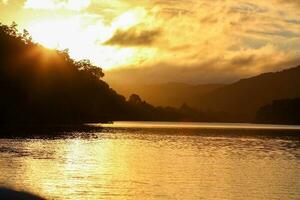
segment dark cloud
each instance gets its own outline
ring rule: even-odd
[[[140,30],[136,27],[134,27],[127,30],[117,30],[113,37],[104,43],[105,45],[109,45],[128,46],[146,46],[151,45],[155,42],[156,38],[160,35],[161,31],[159,30]]]

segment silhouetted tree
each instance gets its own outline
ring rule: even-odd
[[[258,110],[256,118],[256,122],[265,123],[286,124],[300,124],[300,99],[298,98],[296,99],[289,99],[279,100],[273,101],[273,103],[269,105],[264,106]]]
[[[142,102],[141,98],[136,94],[132,94],[129,98],[128,102],[129,100],[129,103],[136,104],[141,104]]]
[[[14,23],[10,26],[0,24],[0,88],[2,92],[1,97],[1,123],[76,123],[105,121],[121,119],[125,119],[129,112],[125,98],[119,95],[108,86],[104,81],[100,80],[104,75],[102,69],[92,64],[89,60],[75,61],[69,57],[68,50],[60,51],[47,49],[33,42],[27,30],[20,34],[17,30],[17,25]]]
[[[86,72],[91,74],[100,79],[100,78],[104,77],[104,73],[103,73],[102,69],[92,64],[91,64],[90,60],[83,60],[76,62],[76,66],[77,65],[79,70],[81,70],[86,71]]]

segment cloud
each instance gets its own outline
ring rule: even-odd
[[[127,30],[117,30],[113,36],[103,44],[108,45],[129,46],[148,46],[152,45],[155,41],[155,40],[159,35],[160,34],[160,30],[138,30],[138,27],[134,27]]]
[[[56,36],[67,35],[63,38],[59,38],[62,43],[67,43],[74,55],[89,59],[106,70],[107,77],[115,80],[138,81],[142,82],[149,81],[180,81],[200,83],[211,82],[228,82],[270,71],[274,71],[297,65],[300,60],[300,0],[254,0],[250,1],[240,0],[216,0],[212,1],[202,0],[112,0],[85,0],[81,1],[69,0],[26,0],[24,8],[32,8],[19,11],[32,17],[48,15],[49,21],[53,21],[53,16],[60,12],[65,16],[65,9],[70,15],[74,15],[82,21],[82,25],[78,28],[79,32],[86,32],[87,38],[79,35],[82,45],[75,45],[79,39],[72,39],[66,34],[59,34]],[[66,23],[61,30],[71,30],[71,23]],[[85,16],[98,16],[90,20]],[[72,12],[79,9],[81,12]],[[147,80],[144,76],[152,78]],[[39,34],[39,28],[35,31]],[[9,0],[17,2],[19,0]],[[79,34],[73,34],[74,37]]]
[[[155,22],[162,31],[156,36],[154,42],[145,43],[139,52],[144,51],[144,47],[157,48],[156,52],[149,57],[141,56],[141,60],[135,64],[129,64],[106,72],[108,81],[115,82],[121,81],[135,83],[149,83],[173,81],[199,83],[229,82],[271,71],[275,71],[290,67],[300,65],[300,24],[298,23],[300,15],[294,2],[282,2],[278,0],[268,0],[261,1],[255,0],[250,3],[240,0],[216,1],[193,0],[189,1],[171,1],[162,1],[155,1]],[[120,38],[115,44],[122,43]],[[126,34],[122,31],[121,37]]]
[[[233,53],[232,57],[224,58],[221,56],[216,57],[200,62],[196,62],[192,64],[186,64],[183,62],[169,62],[153,63],[153,65],[146,65],[143,67],[128,67],[116,69],[106,72],[106,76],[105,79],[109,82],[115,82],[113,83],[121,82],[125,84],[133,84],[138,83],[149,84],[169,82],[184,82],[197,84],[202,83],[231,83],[242,78],[246,78],[266,72],[282,70],[286,68],[298,66],[300,62],[300,58],[290,54],[279,51],[270,46],[266,46],[256,51],[247,51],[240,53]]]

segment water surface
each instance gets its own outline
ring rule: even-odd
[[[136,123],[120,122],[113,125],[105,125],[103,129],[93,132],[76,132],[59,134],[55,137],[40,137],[0,139],[0,186],[7,186],[34,192],[51,199],[214,199],[296,199],[300,199],[300,128],[296,126],[281,126],[238,124],[168,123],[150,123],[140,122]]]

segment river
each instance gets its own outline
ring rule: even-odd
[[[283,126],[244,124],[181,123],[129,122],[117,122],[113,124],[94,124],[89,126],[104,127],[98,131],[88,132],[76,131],[53,136],[4,138],[0,138],[0,186],[29,191],[50,199],[181,199],[193,200],[204,199],[220,200],[229,199],[253,200],[270,199],[300,200],[300,126]]]

